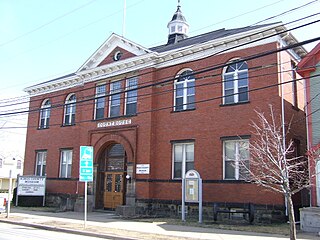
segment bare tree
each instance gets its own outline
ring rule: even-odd
[[[296,229],[294,211],[292,197],[294,194],[309,186],[310,181],[308,173],[308,161],[306,157],[296,156],[294,146],[293,140],[286,140],[286,144],[283,144],[284,137],[282,133],[282,128],[281,121],[276,121],[272,107],[270,104],[270,113],[267,118],[264,113],[256,111],[258,118],[258,122],[252,122],[253,132],[254,137],[249,146],[250,154],[250,160],[249,167],[244,164],[242,164],[247,171],[247,175],[243,177],[248,181],[255,183],[264,187],[280,193],[284,195],[287,205],[287,209],[290,225],[290,240],[296,240]]]

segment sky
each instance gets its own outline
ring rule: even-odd
[[[178,2],[177,0],[59,0],[52,1],[45,0],[0,0],[0,123],[0,157],[17,157],[23,159],[24,155],[27,115],[1,116],[1,114],[11,111],[20,110],[27,107],[27,95],[22,89],[36,84],[77,71],[80,67],[107,39],[112,33],[116,33],[136,43],[148,48],[166,43],[168,32],[167,25],[176,10]],[[182,12],[190,26],[189,37],[222,28],[228,29],[249,26],[264,21],[259,24],[282,21],[286,23],[318,13],[320,8],[320,0],[244,0],[240,1],[232,0],[228,1],[206,0],[181,0],[180,3]],[[292,31],[299,42],[320,36],[320,22]],[[320,15],[287,25],[287,29],[320,19]],[[309,51],[315,46],[317,42],[303,46]],[[126,1],[125,22],[123,8]],[[25,104],[12,105],[19,103]]]

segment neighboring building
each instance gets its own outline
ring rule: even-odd
[[[290,82],[296,78],[295,67],[306,52],[302,46],[282,51],[277,51],[281,48],[298,42],[281,23],[259,25],[233,29],[221,29],[188,38],[188,26],[179,6],[168,26],[169,32],[167,44],[150,48],[146,48],[116,34],[112,34],[75,73],[32,86],[25,89],[30,95],[30,110],[28,122],[24,171],[26,175],[47,175],[47,203],[68,202],[76,206],[84,193],[84,183],[79,182],[79,147],[89,145],[94,147],[94,181],[88,187],[94,209],[119,209],[123,206],[139,207],[145,211],[169,211],[177,213],[181,202],[181,178],[187,170],[196,169],[203,179],[203,196],[204,206],[211,211],[213,203],[228,203],[238,205],[250,202],[267,211],[284,208],[284,199],[282,195],[271,192],[242,180],[244,172],[242,168],[234,167],[240,161],[248,161],[249,155],[247,147],[252,138],[250,123],[258,118],[254,110],[269,112],[269,104],[273,105],[276,115],[281,114],[282,95],[280,83],[291,82],[283,86],[286,123],[304,118],[304,86],[302,81]],[[288,136],[294,139],[301,152],[305,151],[306,133],[304,121],[296,121]],[[295,205],[300,206],[301,202],[297,201]]]
[[[320,145],[320,114],[319,110],[320,104],[319,105],[320,86],[319,88],[320,80],[320,43],[318,43],[313,50],[308,53],[301,61],[298,66],[297,72],[304,77],[306,81],[306,112],[307,120],[308,142],[308,149],[310,153],[313,152],[309,157],[315,158],[317,159],[310,159],[310,172],[312,177],[311,180],[311,206],[320,206],[320,175],[319,177],[320,169],[319,153]]]
[[[17,176],[19,175],[23,175],[23,160],[19,158],[7,157],[0,157],[0,196],[5,197],[9,196],[8,195],[9,186],[10,178],[11,176],[12,182],[12,186],[11,193],[13,193],[13,190],[16,186]],[[11,171],[11,175],[10,177],[10,173]]]

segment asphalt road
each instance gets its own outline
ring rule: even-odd
[[[33,228],[17,225],[12,224],[0,223],[0,240],[26,240],[30,239],[31,240],[68,240],[72,239],[83,240],[101,240],[101,238],[85,236],[67,233],[52,231],[45,230]],[[126,238],[115,238],[112,237],[103,239],[115,240],[114,239],[120,240],[121,239],[126,240]]]

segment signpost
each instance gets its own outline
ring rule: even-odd
[[[79,181],[84,182],[85,184],[85,194],[84,192],[85,197],[84,202],[84,228],[86,228],[87,214],[87,182],[92,182],[93,180],[93,147],[91,146],[80,146],[80,152],[79,177]]]
[[[189,170],[185,175],[185,176],[182,180],[182,220],[185,221],[185,202],[195,202],[199,203],[199,223],[202,223],[202,180],[199,173],[195,170]]]

